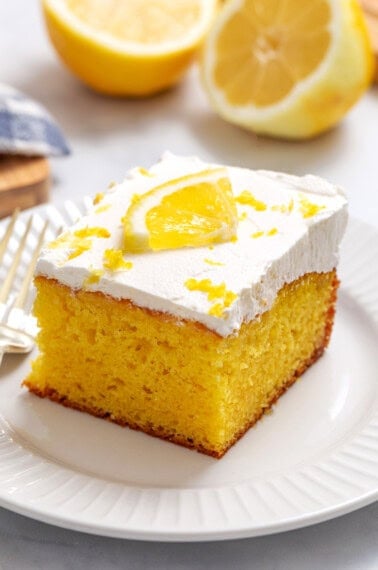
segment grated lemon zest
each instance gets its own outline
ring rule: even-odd
[[[207,294],[207,300],[212,301],[221,298],[221,302],[214,303],[210,308],[208,314],[211,315],[223,318],[224,317],[225,309],[230,307],[237,298],[237,294],[227,289],[224,282],[218,285],[214,285],[210,279],[206,279],[198,280],[194,278],[190,278],[185,282],[185,286],[191,291],[199,291]]]
[[[138,170],[141,175],[148,177],[153,177],[154,175],[150,173],[151,172],[147,169],[143,167],[138,167]]]
[[[100,269],[92,269],[91,271],[90,269],[90,274],[84,279],[83,283],[83,287],[86,287],[92,284],[98,283],[100,279],[104,273],[104,271]]]
[[[222,317],[224,313],[224,305],[221,303],[216,303],[209,309],[208,314],[219,318],[223,318]]]
[[[95,237],[102,238],[109,238],[111,234],[110,233],[106,228],[100,227],[85,227],[74,231],[73,235],[76,237],[81,238],[91,238]]]
[[[299,201],[299,208],[300,212],[304,218],[307,218],[312,217],[319,213],[321,210],[325,209],[325,205],[320,205],[312,202],[305,197],[301,197]]]
[[[224,266],[225,264],[221,262],[216,261],[206,258],[204,260],[205,264],[206,263],[213,266]]]
[[[98,214],[106,211],[111,208],[111,205],[109,204],[105,204],[95,209],[95,213]]]
[[[106,228],[96,227],[87,227],[74,231],[73,233],[67,232],[58,237],[57,239],[49,243],[48,247],[52,249],[61,248],[66,248],[73,251],[68,254],[67,260],[72,260],[91,248],[94,238],[109,238],[111,234]]]
[[[294,200],[292,199],[286,204],[280,204],[272,205],[270,209],[273,211],[278,211],[282,213],[290,213],[293,211],[294,205]]]
[[[263,237],[270,237],[275,235],[278,233],[278,229],[275,227],[274,227],[269,230],[265,231],[258,231],[251,234],[251,237],[255,239],[258,238],[265,236]]]
[[[244,190],[240,195],[235,198],[236,202],[237,202],[243,205],[247,205],[252,207],[257,211],[264,211],[267,209],[267,205],[263,202],[257,199],[250,191],[246,190]]]
[[[278,229],[274,227],[275,228],[273,228],[266,232],[267,237],[268,236],[272,236],[278,233]]]
[[[93,204],[96,205],[100,203],[104,197],[104,193],[97,193],[94,198],[93,200]]]
[[[103,260],[103,265],[105,269],[112,271],[128,270],[133,267],[133,263],[124,259],[123,256],[122,250],[118,249],[119,250],[113,249],[108,249],[104,251]]]

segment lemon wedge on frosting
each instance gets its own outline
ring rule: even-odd
[[[238,220],[235,202],[230,182],[225,168],[219,167],[184,176],[160,185],[141,195],[134,195],[124,218],[124,252],[140,252],[188,247],[199,247],[229,241],[236,236]]]
[[[258,133],[293,139],[307,138],[319,134],[336,124],[359,98],[371,81],[373,69],[372,52],[364,19],[357,0],[228,0],[219,12],[205,42],[201,66],[204,85],[214,107],[225,119]]]

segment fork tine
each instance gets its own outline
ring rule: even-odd
[[[26,240],[30,231],[33,218],[33,216],[30,216],[26,227],[18,248],[14,256],[14,258],[5,280],[3,284],[0,289],[0,303],[5,302],[8,296],[11,289],[12,284],[15,277],[18,266],[25,246]]]
[[[21,288],[17,296],[14,306],[14,308],[22,309],[23,308],[29,292],[30,283],[32,279],[39,254],[44,242],[45,235],[48,225],[48,220],[46,220],[44,224],[43,228],[39,236],[39,238],[31,260],[29,264],[28,269],[24,278],[22,284]]]
[[[13,212],[12,216],[7,227],[7,229],[0,243],[0,263],[1,263],[8,244],[10,238],[12,234],[14,226],[17,220],[20,211],[17,207]]]

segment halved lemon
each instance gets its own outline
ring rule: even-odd
[[[206,170],[179,178],[158,186],[142,195],[135,195],[129,208],[124,218],[124,251],[132,252],[206,246],[231,240],[236,234],[238,221],[236,206],[231,186],[226,169],[221,167]]]
[[[287,138],[304,138],[316,135],[336,124],[362,94],[371,81],[373,69],[373,57],[362,12],[356,0],[229,0],[219,13],[204,45],[201,67],[204,85],[216,110],[226,119],[256,132]]]
[[[42,0],[45,18],[50,38],[55,48],[68,68],[85,83],[96,90],[106,94],[140,96],[152,94],[168,87],[178,81],[187,68],[210,25],[217,5],[217,0],[108,0]]]

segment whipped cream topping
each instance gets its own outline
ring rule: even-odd
[[[255,171],[233,167],[227,167],[239,214],[237,240],[208,247],[191,248],[121,255],[123,232],[122,220],[134,195],[143,193],[169,180],[213,167],[193,157],[178,157],[166,152],[162,159],[148,171],[138,168],[130,170],[123,182],[108,189],[87,215],[81,219],[64,234],[64,238],[46,247],[42,252],[37,265],[36,274],[55,279],[74,290],[83,288],[105,294],[117,299],[127,299],[141,307],[170,314],[178,318],[197,321],[224,337],[236,333],[243,322],[250,321],[271,307],[280,288],[308,272],[328,272],[337,266],[339,245],[347,223],[347,201],[341,189],[315,176],[300,177],[267,171]],[[75,249],[73,236],[86,236],[80,247]],[[118,260],[113,267],[108,261],[113,258]]]

